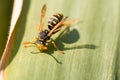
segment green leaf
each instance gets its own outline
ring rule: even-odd
[[[10,53],[5,71],[4,75],[6,80],[119,80],[120,70],[119,65],[120,57],[119,53],[120,53],[119,47],[120,49],[120,41],[119,43],[120,37],[120,13],[119,6],[120,1],[118,0],[63,0],[49,0],[45,1],[37,0],[25,0],[24,3],[22,12],[20,17],[16,25],[18,27],[15,29],[13,45],[11,50],[9,51]],[[41,53],[36,47],[25,48],[23,45],[23,42],[30,41],[38,34],[36,27],[38,23],[39,25],[40,19],[40,14],[42,6],[45,2],[47,4],[47,8],[46,21],[45,25],[47,25],[47,21],[50,17],[52,15],[57,12],[63,13],[65,17],[66,16],[69,16],[68,21],[73,20],[71,19],[79,18],[82,22],[70,26],[70,28],[64,29],[61,31],[52,36],[52,37],[55,41],[57,45],[65,54],[60,54],[60,52],[55,50],[52,45],[48,45],[49,50],[45,52]],[[60,37],[58,37],[62,35],[64,36]],[[47,28],[47,26],[44,27]]]

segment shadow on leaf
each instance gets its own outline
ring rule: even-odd
[[[59,61],[56,57],[51,54],[45,53],[48,55],[52,57],[58,64],[62,64],[63,63]],[[41,52],[31,52],[31,54],[39,54]]]

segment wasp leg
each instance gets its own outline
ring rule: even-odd
[[[48,43],[52,43],[52,44],[56,50],[63,54],[65,53],[59,49],[55,43],[53,39],[51,39],[50,42],[46,42]]]
[[[69,26],[80,21],[79,19],[75,19],[68,22],[66,22],[62,25],[65,26],[69,27]]]

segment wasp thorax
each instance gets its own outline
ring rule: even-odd
[[[45,39],[46,38],[48,33],[49,33],[49,31],[45,29],[45,30],[39,33],[38,37],[41,39]]]

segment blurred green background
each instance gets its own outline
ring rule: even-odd
[[[10,21],[12,12],[13,4],[13,0],[0,0],[0,59],[1,57],[6,44],[9,32]]]

